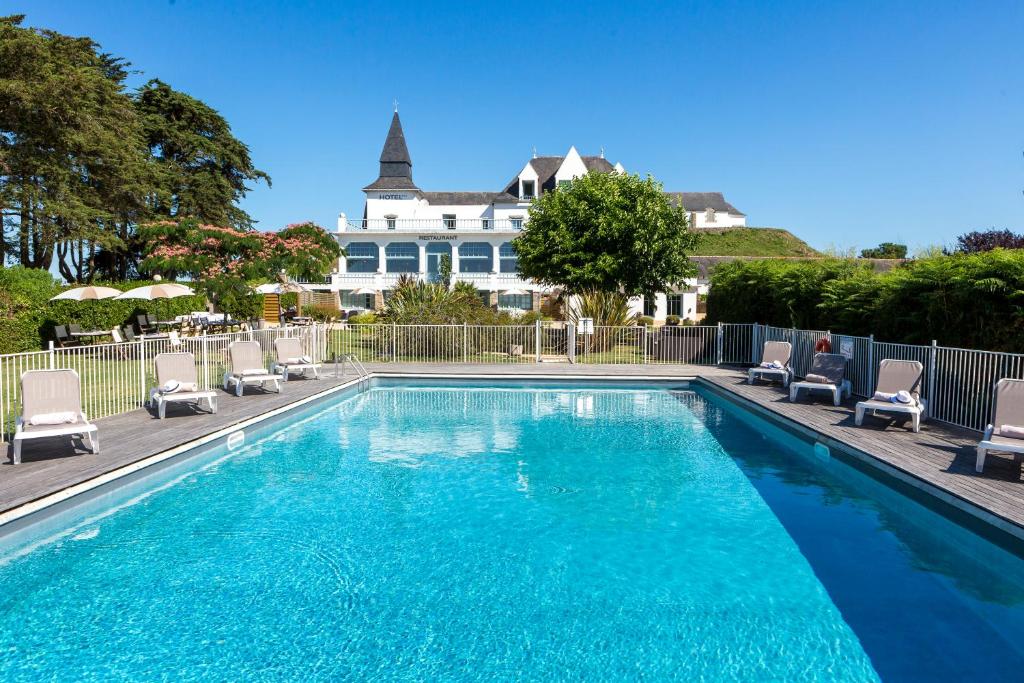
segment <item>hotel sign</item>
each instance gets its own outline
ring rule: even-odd
[[[382,193],[378,195],[378,199],[385,200],[406,200],[411,199],[411,195],[403,193]]]

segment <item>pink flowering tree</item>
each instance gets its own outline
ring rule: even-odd
[[[139,232],[144,244],[144,258],[140,265],[141,270],[174,278],[183,276],[192,279],[201,290],[222,309],[238,317],[254,317],[258,302],[252,295],[250,283],[280,279],[283,273],[294,278],[310,279],[325,275],[336,262],[342,252],[336,240],[321,227],[311,222],[292,224],[277,233],[243,230],[203,224],[194,219],[184,219],[179,221],[162,221],[141,226]]]

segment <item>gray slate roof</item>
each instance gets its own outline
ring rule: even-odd
[[[379,176],[374,182],[364,188],[364,190],[405,189],[418,189],[413,182],[411,172],[412,164],[398,112],[395,110],[379,161]]]
[[[517,197],[504,192],[479,192],[467,191],[457,192],[421,192],[422,197],[432,205],[487,205],[495,203],[516,203]]]
[[[541,192],[555,189],[555,174],[564,161],[565,156],[538,156],[530,160],[530,164],[538,176],[538,185]],[[614,166],[601,156],[582,156],[581,158],[588,171],[610,172],[614,170]],[[505,192],[518,196],[518,173],[506,186]]]
[[[746,216],[725,200],[722,192],[666,192],[672,206],[678,206],[681,201],[684,208],[688,211],[703,211],[710,208],[718,212],[727,212],[734,215],[741,216]]]
[[[363,188],[364,191],[369,190],[418,190],[419,188],[412,182],[411,178],[396,176],[390,177],[380,177],[369,185]]]

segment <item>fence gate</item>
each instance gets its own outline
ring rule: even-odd
[[[538,351],[537,358],[538,362],[556,362],[565,363],[569,362],[569,338],[568,325],[563,322],[542,322],[538,321],[537,326],[538,341],[537,346]]]

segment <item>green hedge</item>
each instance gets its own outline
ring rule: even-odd
[[[1024,352],[1024,250],[996,250],[977,254],[957,254],[912,260],[886,273],[875,273],[870,266],[851,260],[836,259],[798,262],[776,260],[740,261],[719,265],[712,275],[708,301],[708,322],[759,322],[779,326],[818,329],[857,335],[874,334],[878,340],[928,345],[935,338],[941,345],[1003,351]]]
[[[43,349],[54,336],[53,330],[56,325],[76,323],[87,329],[108,329],[134,322],[138,313],[151,313],[162,318],[175,316],[206,308],[205,297],[199,295],[152,301],[137,300],[61,301],[48,301],[51,297],[72,286],[63,286],[47,271],[18,267],[0,268],[0,354]],[[155,283],[150,280],[112,283],[94,283],[123,290]]]

